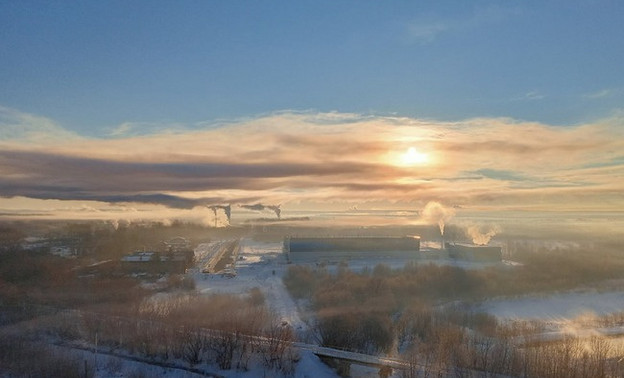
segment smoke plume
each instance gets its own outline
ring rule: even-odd
[[[278,219],[281,219],[281,204],[275,205],[266,205],[259,203],[251,205],[238,205],[242,208],[255,211],[262,211],[266,209],[273,211],[276,215]]]
[[[211,206],[207,206],[213,211],[215,218],[215,222],[216,224],[217,210],[221,208],[224,212],[226,216],[229,225],[231,222],[231,205],[213,205]]]
[[[426,205],[421,214],[422,219],[429,223],[437,223],[439,227],[441,235],[444,235],[444,231],[445,225],[449,220],[453,218],[455,214],[455,210],[452,208],[447,208],[438,202],[432,201]]]
[[[466,228],[465,232],[472,240],[475,245],[486,245],[490,242],[491,238],[502,231],[499,225],[494,225],[482,226],[476,225],[471,225]]]
[[[276,215],[278,219],[281,219],[281,211],[280,206],[282,205],[269,205],[271,206],[267,206],[267,208],[275,212]]]

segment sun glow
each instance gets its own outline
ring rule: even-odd
[[[429,158],[428,154],[420,152],[413,147],[410,147],[406,152],[402,154],[400,158],[401,164],[406,166],[421,165],[427,164],[429,162]]]

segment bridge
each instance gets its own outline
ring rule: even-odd
[[[397,358],[377,356],[333,348],[298,342],[292,342],[292,347],[302,350],[310,351],[320,357],[327,357],[341,360],[353,363],[374,367],[380,367],[387,366],[396,369],[406,369],[410,366],[409,362]]]
[[[380,376],[389,376],[393,370],[428,370],[425,366],[417,363],[392,357],[378,356],[355,352],[329,347],[325,347],[313,344],[268,337],[267,336],[238,334],[237,337],[260,344],[282,343],[294,349],[312,352],[329,365],[335,368],[340,375],[347,376],[351,363],[380,369]],[[147,325],[164,325],[155,320],[139,319],[74,309],[60,309],[48,306],[35,306],[39,311],[39,316],[54,314],[62,314],[71,318],[75,319],[76,323],[86,316],[96,319],[103,319],[121,322],[138,322]],[[226,331],[204,328],[200,328],[195,331],[204,337],[215,338],[225,337],[232,334]],[[149,359],[143,359],[139,356],[121,356],[125,358],[135,358],[149,364]],[[178,369],[189,369],[179,366],[168,366]],[[76,347],[72,344],[67,344],[66,347]],[[97,346],[87,348],[98,350]],[[179,332],[183,332],[184,328],[179,328]]]

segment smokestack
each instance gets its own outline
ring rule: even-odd
[[[231,205],[227,205],[222,207],[227,218],[229,224],[230,222],[231,224]]]
[[[428,223],[438,224],[439,229],[442,236],[444,233],[446,223],[452,219],[455,214],[455,210],[452,208],[448,208],[439,203],[440,202],[431,201],[426,204],[425,208],[421,211],[421,218]]]
[[[213,207],[210,207],[213,212],[214,216],[214,227],[217,228],[217,208],[215,206],[211,206]]]
[[[274,211],[278,219],[281,219],[281,210],[280,208],[281,204],[277,204],[279,205],[274,205],[268,206],[266,207]]]
[[[229,225],[231,222],[231,205],[211,205],[213,206],[208,206],[213,212],[215,220],[215,229],[217,226],[217,212],[218,208],[223,210]]]

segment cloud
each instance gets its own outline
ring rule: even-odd
[[[451,24],[447,22],[439,21],[431,22],[415,21],[408,25],[408,33],[410,38],[422,44],[432,43],[438,35],[442,33],[447,31],[452,28]]]
[[[32,143],[44,143],[57,142],[61,140],[73,140],[80,139],[78,135],[64,129],[53,121],[47,118],[26,113],[21,112],[4,106],[0,106],[0,142],[5,140],[20,141]]]
[[[533,90],[518,96],[516,96],[510,99],[510,101],[533,101],[542,100],[546,98],[546,96],[538,91],[537,90]]]
[[[517,172],[504,170],[500,170],[490,169],[485,168],[468,173],[471,173],[481,175],[485,177],[497,180],[514,181],[525,181],[529,179],[522,174],[523,173]]]
[[[610,89],[603,89],[596,92],[587,93],[582,96],[583,98],[588,99],[599,99],[609,97],[613,95],[614,94],[614,90]]]
[[[545,96],[539,92],[537,91],[530,91],[524,95],[524,99],[531,100],[540,100],[545,98]]]
[[[423,45],[431,43],[441,35],[449,33],[457,33],[476,28],[488,25],[493,25],[504,21],[509,18],[519,14],[520,10],[516,8],[503,7],[491,6],[475,8],[471,13],[452,18],[446,17],[439,17],[432,15],[423,15],[413,20],[407,24],[407,33],[409,40]]]
[[[203,205],[265,203],[282,205],[285,212],[291,204],[338,203],[399,203],[420,207],[432,200],[454,205],[505,208],[521,206],[565,207],[602,209],[606,206],[623,205],[624,183],[616,178],[623,176],[624,125],[620,116],[588,124],[562,127],[500,118],[477,118],[454,122],[441,122],[403,117],[361,116],[354,114],[302,112],[282,112],[229,122],[181,127],[176,133],[161,130],[150,134],[86,139],[64,131],[51,121],[13,115],[34,130],[54,130],[65,137],[42,143],[37,133],[3,134],[0,143],[0,196],[22,202],[27,198],[43,201],[83,201],[107,205],[102,212],[112,214],[115,206],[150,208],[158,214],[186,214]],[[411,146],[429,155],[429,163],[405,167],[399,159]],[[22,211],[39,212],[40,208],[30,203]]]
[[[155,133],[162,134],[171,134],[189,131],[189,129],[183,125],[178,123],[161,123],[139,122],[125,122],[113,128],[108,132],[108,136],[115,138],[120,138],[140,136],[150,135]]]

